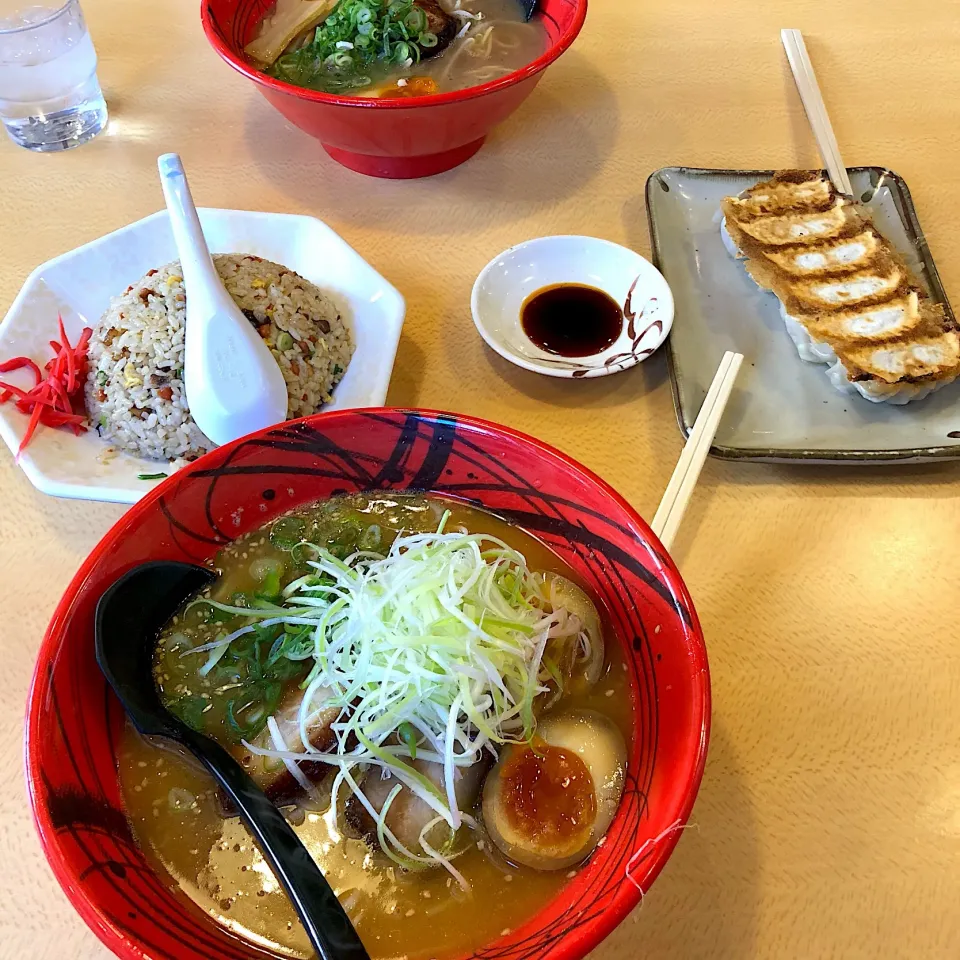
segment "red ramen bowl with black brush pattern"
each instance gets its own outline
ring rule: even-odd
[[[540,0],[535,17],[544,28],[548,42],[544,53],[527,65],[493,81],[459,91],[402,99],[380,99],[341,96],[300,88],[267,76],[252,65],[243,52],[275,0],[202,0],[202,21],[205,34],[216,51],[229,65],[255,83],[265,98],[294,125],[320,140],[329,155],[348,168],[369,175],[396,179],[425,177],[448,170],[468,160],[480,149],[491,130],[512,114],[531,93],[546,69],[573,43],[584,24],[588,0]]]
[[[696,614],[676,568],[645,522],[610,486],[559,451],[503,427],[465,417],[421,411],[381,410],[335,412],[292,422],[225,445],[180,470],[129,510],[84,562],[60,602],[42,643],[28,702],[26,753],[30,801],[45,853],[69,900],[102,941],[120,957],[136,960],[252,960],[269,955],[233,935],[183,897],[149,865],[133,838],[124,812],[117,772],[117,744],[125,717],[94,661],[94,618],[97,599],[123,572],[150,559],[206,563],[228,542],[301,505],[344,493],[374,490],[431,492],[465,500],[501,516],[544,542],[570,566],[606,610],[628,666],[633,731],[624,796],[603,843],[558,896],[530,920],[472,955],[472,960],[580,960],[626,917],[663,868],[691,811],[704,768],[710,720],[710,692],[706,653]]]

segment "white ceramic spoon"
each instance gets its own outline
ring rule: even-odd
[[[157,160],[162,186],[180,259],[187,296],[187,314],[185,340],[184,382],[190,412],[201,431],[213,442],[219,445],[286,420],[288,398],[286,384],[277,362],[254,327],[238,308],[220,280],[206,243],[180,158],[177,154],[165,154]]]

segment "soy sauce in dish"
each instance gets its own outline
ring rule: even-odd
[[[544,351],[566,357],[581,357],[598,354],[610,347],[620,336],[623,324],[622,308],[607,293],[594,287],[582,284],[569,283],[552,285],[536,291],[527,298],[521,309],[521,327],[530,340]]]

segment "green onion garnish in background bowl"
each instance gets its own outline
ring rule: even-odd
[[[293,51],[280,56],[268,71],[269,75],[297,85],[330,93],[336,93],[371,86],[391,67],[410,67],[420,62],[423,52],[438,46],[438,36],[428,30],[427,14],[411,0],[394,0],[390,4],[379,0],[341,0],[321,25],[317,27],[310,42]]]

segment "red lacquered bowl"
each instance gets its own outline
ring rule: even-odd
[[[548,48],[542,56],[521,69],[490,83],[460,91],[408,99],[368,99],[333,95],[302,89],[264,75],[249,63],[242,52],[274,0],[202,0],[202,23],[209,41],[224,60],[255,83],[267,100],[295,125],[320,140],[325,150],[338,162],[360,173],[387,178],[415,178],[433,175],[463,163],[478,151],[492,129],[515,111],[536,86],[543,71],[571,45],[583,26],[588,0],[541,0],[536,16],[547,32]]]
[[[627,655],[635,725],[624,798],[604,843],[560,895],[528,923],[473,955],[478,960],[581,960],[634,908],[667,861],[693,805],[703,771],[709,731],[710,697],[707,660],[698,620],[677,570],[641,517],[603,481],[555,449],[498,425],[447,414],[386,409],[329,413],[284,425],[222,447],[184,468],[130,509],[85,561],[60,602],[42,644],[29,697],[26,750],[28,789],[44,851],[69,900],[102,941],[120,957],[136,960],[251,960],[272,955],[236,938],[177,894],[151,869],[133,840],[123,811],[116,768],[116,747],[124,716],[94,662],[94,607],[105,588],[132,566],[153,559],[205,562],[226,542],[297,506],[339,493],[374,489],[430,491],[467,499],[510,520],[546,543],[572,566],[604,604]]]

